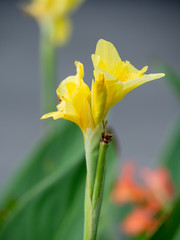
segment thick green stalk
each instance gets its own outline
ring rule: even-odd
[[[102,199],[104,186],[105,168],[106,162],[106,155],[108,143],[102,142],[101,141],[99,148],[99,153],[97,166],[93,188],[93,192],[91,195],[90,191],[89,178],[88,173],[87,176],[86,188],[85,197],[85,215],[84,234],[84,240],[96,240],[97,231],[100,213],[102,203]]]
[[[41,32],[40,41],[40,51],[41,59],[40,57],[41,65],[42,90],[41,99],[42,113],[44,114],[55,110],[56,102],[55,94],[56,82],[56,63],[55,48],[51,41],[49,39],[49,33],[47,27],[44,23],[40,24],[40,34]]]
[[[99,148],[101,136],[101,134],[103,130],[103,125],[101,122],[96,128],[92,130],[92,129],[87,130],[86,134],[85,135],[85,148],[86,158],[87,174],[89,190],[91,199],[92,199],[93,189],[94,184],[96,175],[97,163],[98,162]]]

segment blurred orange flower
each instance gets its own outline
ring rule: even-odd
[[[123,222],[121,226],[121,229],[126,233],[129,235],[134,236],[144,232],[151,232],[157,227],[158,223],[158,222],[155,218],[155,212],[154,212],[150,209],[147,207],[145,208],[141,207],[139,208],[137,207],[129,214]]]
[[[159,167],[153,170],[146,168],[142,168],[139,175],[140,177],[141,183],[135,179],[135,166],[132,162],[128,162],[123,166],[121,175],[115,185],[113,192],[113,201],[117,204],[134,204],[135,208],[131,212],[124,220],[121,225],[121,229],[128,235],[135,236],[144,233],[149,233],[155,230],[158,225],[160,221],[160,213],[168,202],[173,199],[175,191],[169,172],[163,167]]]
[[[144,182],[147,187],[153,194],[156,199],[162,206],[166,204],[172,197],[173,196],[175,191],[173,183],[172,183],[170,175],[168,171],[163,167],[159,167],[159,168],[152,170],[147,168],[143,168],[143,170],[141,174],[141,178],[142,178]]]
[[[135,166],[130,162],[128,162],[123,166],[121,175],[117,182],[116,182],[113,193],[113,197],[114,201],[116,204],[135,203],[141,203],[146,202],[149,194],[148,193],[146,189],[140,184],[136,182],[134,178],[135,172]]]

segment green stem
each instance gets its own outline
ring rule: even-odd
[[[86,160],[88,184],[90,189],[90,196],[92,200],[93,188],[94,184],[96,175],[97,163],[98,162],[99,148],[100,143],[101,135],[103,131],[103,125],[101,122],[95,129],[91,130],[90,131],[90,132],[85,135],[85,146]]]
[[[106,156],[107,148],[108,144],[101,141],[99,149],[99,154],[97,167],[95,180],[93,190],[93,194],[91,199],[88,181],[89,178],[87,174],[87,178],[86,191],[85,198],[85,215],[84,236],[84,240],[96,240],[98,225],[101,208],[104,185],[105,170],[106,162]]]
[[[84,240],[89,240],[91,239],[92,231],[92,207],[91,194],[90,190],[91,190],[89,178],[89,177],[87,174],[86,181],[85,196],[84,213]]]
[[[41,35],[40,42],[41,67],[42,81],[42,92],[41,103],[43,115],[44,114],[55,110],[56,102],[55,94],[56,82],[56,63],[55,48],[49,39],[49,33],[47,30],[47,26],[40,24]]]
[[[92,235],[92,239],[95,240],[96,238],[99,220],[100,213],[102,204],[103,193],[104,187],[105,169],[106,163],[106,155],[108,144],[101,141],[99,151],[99,155],[97,169],[95,183],[94,187],[92,203],[93,211],[93,222]]]

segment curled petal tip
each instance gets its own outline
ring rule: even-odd
[[[77,69],[77,73],[80,77],[81,78],[85,77],[84,76],[84,67],[82,63],[78,61],[75,61],[75,65]]]
[[[142,68],[141,71],[143,73],[144,73],[148,70],[148,66],[146,66]]]

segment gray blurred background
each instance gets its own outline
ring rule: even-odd
[[[59,82],[69,75],[75,74],[74,60],[78,60],[84,63],[85,71],[85,81],[90,84],[93,68],[90,56],[94,51],[98,39],[103,38],[112,42],[118,50],[123,60],[128,60],[139,69],[146,65],[152,66],[153,59],[157,57],[169,64],[177,71],[179,71],[180,61],[180,34],[179,30],[180,18],[180,6],[177,1],[120,1],[87,0],[81,8],[73,15],[74,29],[72,39],[64,48],[59,50],[59,63],[58,68]],[[40,107],[40,82],[38,45],[39,43],[38,26],[34,20],[22,14],[17,5],[17,1],[0,0],[0,9],[0,103],[0,185],[0,189],[23,160],[24,156],[29,152],[41,136],[43,122],[39,120],[42,114]],[[121,160],[134,159],[136,163],[151,166],[155,164],[161,148],[172,128],[178,114],[178,105],[170,89],[163,78],[142,86],[130,93],[117,105],[111,111],[111,125],[116,132],[121,148]],[[155,68],[149,67],[148,73],[158,72]]]

